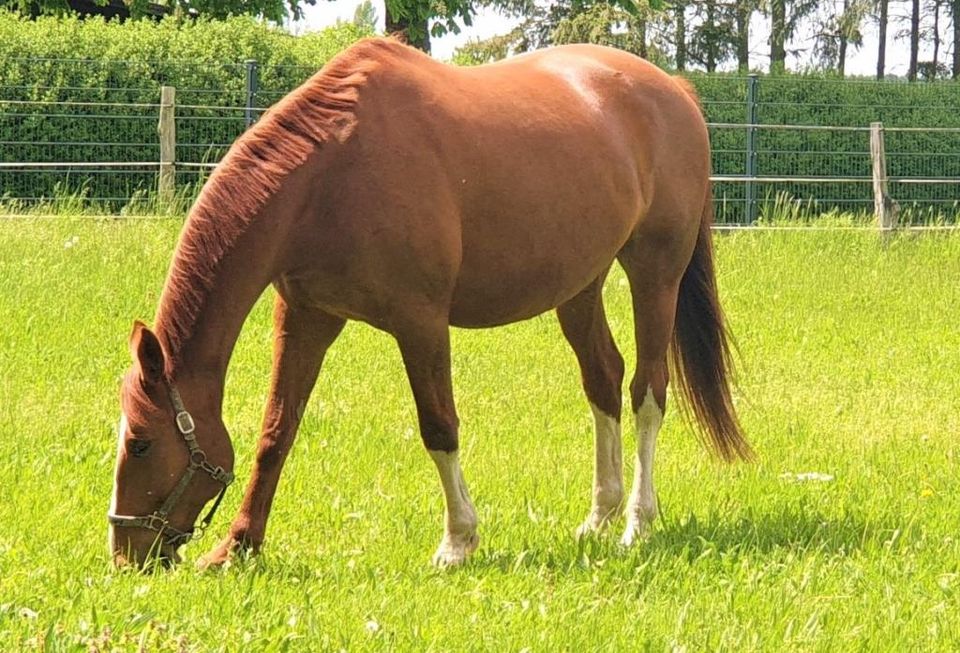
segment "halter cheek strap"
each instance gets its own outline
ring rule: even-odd
[[[188,542],[196,535],[201,535],[211,522],[223,498],[228,487],[234,479],[234,474],[219,466],[214,466],[208,461],[205,453],[196,440],[194,419],[186,409],[176,388],[171,385],[168,388],[170,400],[175,412],[175,421],[176,427],[189,451],[189,463],[177,484],[159,508],[147,516],[131,516],[108,513],[107,518],[112,525],[124,527],[143,528],[156,532],[162,536],[165,543],[176,548]],[[223,485],[213,504],[199,524],[184,532],[169,525],[168,517],[175,507],[198,470],[203,471],[213,479]]]

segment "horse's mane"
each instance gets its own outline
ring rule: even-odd
[[[235,142],[209,179],[191,210],[180,237],[157,314],[157,325],[163,323],[162,339],[168,354],[179,352],[181,343],[193,330],[196,320],[210,290],[219,265],[270,197],[276,193],[285,177],[304,163],[311,154],[331,140],[343,143],[356,127],[355,108],[361,88],[368,76],[388,54],[406,46],[387,39],[367,39],[334,58],[321,70],[271,108],[259,121]]]

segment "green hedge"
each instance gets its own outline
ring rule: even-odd
[[[93,19],[43,17],[28,21],[7,13],[0,13],[0,100],[27,102],[64,102],[156,105],[162,84],[177,87],[177,160],[191,162],[216,161],[245,127],[246,60],[257,60],[258,91],[254,103],[264,108],[304,80],[338,52],[367,33],[350,23],[298,37],[248,18],[234,18],[224,21],[131,21],[124,24]],[[7,162],[158,161],[157,107],[16,104],[0,102],[0,160]],[[153,189],[156,171],[138,169],[102,171],[75,168],[67,179],[62,172],[0,170],[0,195],[9,198],[49,197],[57,186],[68,193],[82,186],[89,196],[122,205],[134,192]],[[183,169],[181,182],[196,181],[198,169]],[[214,110],[189,108],[202,105],[222,107]]]
[[[257,60],[258,89],[255,105],[267,107],[323,65],[336,53],[365,34],[350,23],[299,38],[244,17],[222,21],[140,21],[123,24],[91,20],[44,18],[29,22],[0,12],[0,100],[157,104],[161,84],[177,87],[177,157],[180,162],[216,161],[244,128],[246,60]],[[888,127],[960,127],[960,84],[953,82],[917,83],[789,75],[758,78],[757,111],[758,123],[867,127],[876,120]],[[0,161],[158,161],[156,107],[0,104]],[[763,176],[870,176],[869,135],[866,131],[757,130],[757,172]],[[56,184],[69,191],[83,186],[90,196],[122,207],[132,194],[155,187],[155,171],[74,169],[66,179],[62,172],[0,170],[0,198],[34,198],[51,195]],[[888,169],[890,177],[960,178],[960,134],[924,132],[886,132]],[[711,123],[746,123],[747,77],[724,74],[691,74]],[[820,209],[872,210],[872,190],[869,184],[794,183],[758,186],[758,199],[771,199],[776,192],[815,200]],[[903,204],[956,215],[960,185],[909,185],[893,183],[891,192]],[[716,174],[745,175],[746,131],[742,126],[711,129]],[[717,184],[718,214],[722,221],[740,221],[744,217],[744,183]],[[180,167],[177,180],[184,186],[199,179],[197,168]]]
[[[956,82],[915,83],[815,76],[786,75],[757,77],[757,122],[762,125],[804,125],[867,128],[872,122],[881,121],[886,129],[899,127],[960,128],[960,85]],[[781,130],[757,129],[757,171],[760,176],[843,177],[870,177],[869,132],[841,130]],[[892,178],[960,178],[960,133],[928,132],[900,132],[886,131],[885,140],[888,175]],[[772,205],[776,192],[800,199],[815,199],[818,208],[872,212],[873,199],[871,183],[850,184],[824,183],[796,183],[759,186],[758,197]],[[747,78],[742,76],[693,74],[689,76],[699,90],[709,122],[744,124],[747,120]],[[891,183],[891,194],[917,217],[941,216],[954,220],[960,210],[960,185]],[[715,173],[723,175],[743,175],[746,171],[746,128],[712,128]],[[717,184],[721,218],[734,222],[743,218],[744,185],[740,182]]]

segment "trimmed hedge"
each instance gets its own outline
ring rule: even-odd
[[[245,127],[246,60],[257,60],[258,90],[254,105],[266,107],[312,74],[334,55],[368,33],[352,24],[346,24],[298,37],[243,16],[222,21],[181,21],[172,17],[159,21],[107,22],[97,19],[43,17],[28,21],[0,11],[0,100],[27,102],[73,102],[78,104],[56,105],[0,103],[0,160],[7,162],[158,161],[159,155],[156,132],[158,109],[154,106],[130,107],[126,104],[157,105],[162,84],[177,87],[177,160],[187,162],[216,161]],[[20,172],[0,170],[0,197],[35,199],[83,187],[88,195],[121,206],[135,192],[153,190],[156,171],[131,168],[106,171],[74,169],[65,184],[63,172],[42,171]],[[182,182],[197,181],[197,167],[178,174]],[[106,103],[118,106],[94,106],[81,103]],[[213,105],[219,109],[190,108]]]
[[[763,125],[801,125],[868,128],[872,122],[881,121],[886,129],[899,127],[960,128],[960,83],[948,81],[925,83],[816,76],[787,75],[757,77],[757,123]],[[760,176],[839,177],[870,177],[869,131],[757,129],[757,171]],[[960,179],[960,133],[922,131],[900,132],[894,130],[884,133],[888,175],[894,179],[903,177]],[[815,199],[817,208],[872,212],[873,190],[869,182],[855,183],[792,183],[760,186],[757,197],[772,205],[774,193],[784,193],[792,198]],[[701,95],[709,122],[743,124],[747,121],[747,78],[742,76],[693,74],[689,76]],[[960,210],[960,184],[891,184],[890,191],[904,209],[911,209],[919,217],[943,216],[954,220]],[[742,175],[746,173],[746,128],[713,128],[714,170],[719,175]],[[744,185],[740,182],[717,184],[718,212],[723,220],[737,221],[743,218]]]
[[[118,106],[0,104],[0,160],[9,162],[158,161],[156,129],[160,85],[177,87],[177,160],[194,163],[218,160],[244,128],[246,60],[257,60],[258,89],[253,104],[265,108],[321,67],[331,56],[366,34],[350,23],[298,38],[245,17],[214,21],[106,22],[99,19],[41,18],[31,22],[0,12],[0,100],[114,103]],[[760,124],[867,127],[875,120],[889,127],[960,127],[960,84],[954,82],[916,83],[787,75],[759,77],[757,115]],[[761,176],[870,177],[868,131],[812,131],[757,129],[757,171]],[[49,198],[56,184],[66,192],[82,187],[90,196],[121,207],[136,192],[154,189],[155,169],[110,170],[74,169],[66,179],[63,172],[0,170],[0,198]],[[886,132],[889,177],[960,178],[960,132]],[[746,123],[747,77],[724,74],[691,74],[711,123]],[[793,183],[759,186],[760,201],[779,193],[817,200],[820,209],[872,210],[871,184]],[[960,192],[958,184],[891,184],[892,193],[902,203],[957,215]],[[712,128],[715,172],[720,175],[743,175],[746,171],[746,128]],[[718,216],[723,221],[741,221],[744,214],[744,183],[717,184]],[[177,180],[184,185],[200,180],[199,168],[179,167]],[[141,107],[119,106],[131,103],[149,105]]]

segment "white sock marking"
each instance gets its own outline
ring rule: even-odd
[[[477,519],[475,510],[462,474],[457,451],[451,452],[428,450],[438,470],[445,499],[445,530],[443,539],[434,558],[434,563],[443,566],[459,564],[476,548],[478,541],[476,533]]]
[[[621,427],[620,422],[591,403],[590,406],[595,420],[595,459],[592,504],[590,513],[577,532],[578,536],[601,529],[613,517],[620,506],[623,494],[622,471]]]
[[[631,545],[636,538],[645,534],[657,514],[657,502],[653,482],[653,471],[656,440],[663,418],[663,414],[652,393],[652,389],[648,387],[645,397],[635,415],[638,447],[634,479],[626,513],[627,523],[622,540],[625,545]]]

